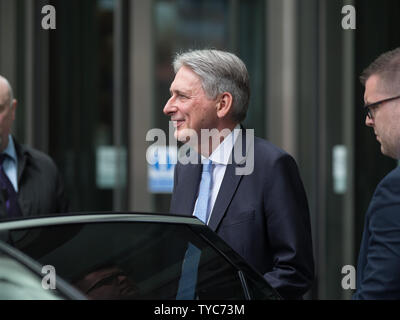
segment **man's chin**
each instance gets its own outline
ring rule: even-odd
[[[181,128],[183,129],[177,128],[174,133],[174,137],[179,141],[183,143],[187,143],[190,142],[196,145],[198,141],[196,132],[192,129],[186,128]]]
[[[391,158],[396,159],[394,160],[400,159],[400,155],[395,153],[393,149],[390,149],[392,150],[385,148],[381,143],[381,153],[386,156]]]
[[[387,156],[386,150],[385,149],[381,143],[380,148],[382,154]]]

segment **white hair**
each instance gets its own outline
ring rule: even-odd
[[[176,54],[173,63],[175,74],[183,66],[188,67],[201,78],[203,89],[209,98],[214,99],[220,94],[224,92],[228,92],[232,94],[233,100],[232,107],[233,111],[232,115],[233,119],[239,123],[245,119],[249,103],[250,96],[249,77],[247,69],[242,60],[232,53],[216,50],[195,50]]]

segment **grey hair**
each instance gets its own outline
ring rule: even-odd
[[[8,89],[7,92],[8,90],[8,103],[11,108],[12,104],[12,103],[14,99],[13,91],[11,86],[8,80],[4,77],[0,75],[0,81],[3,81],[6,85]]]
[[[377,75],[382,80],[383,84],[383,88],[389,91],[400,91],[400,47],[382,54],[365,69],[362,73],[360,77],[361,84],[365,86],[366,81],[373,75]]]
[[[173,65],[175,73],[183,66],[188,67],[201,78],[204,91],[210,99],[214,99],[220,94],[224,92],[230,92],[233,98],[232,109],[233,109],[232,118],[239,123],[246,118],[250,96],[249,75],[246,67],[242,60],[232,53],[216,50],[195,50],[182,53],[177,53],[174,58]]]

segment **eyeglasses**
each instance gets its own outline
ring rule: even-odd
[[[377,108],[380,104],[394,100],[400,98],[400,94],[399,96],[397,96],[381,100],[364,106],[364,109],[366,113],[366,117],[367,115],[372,121],[373,117],[373,110]]]

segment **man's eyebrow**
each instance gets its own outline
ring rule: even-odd
[[[382,101],[369,102],[367,99],[364,104],[364,106],[369,106],[374,107],[382,103]]]
[[[186,95],[190,94],[189,93],[182,91],[178,89],[173,90],[171,89],[169,90],[171,95],[174,93],[179,94]]]

